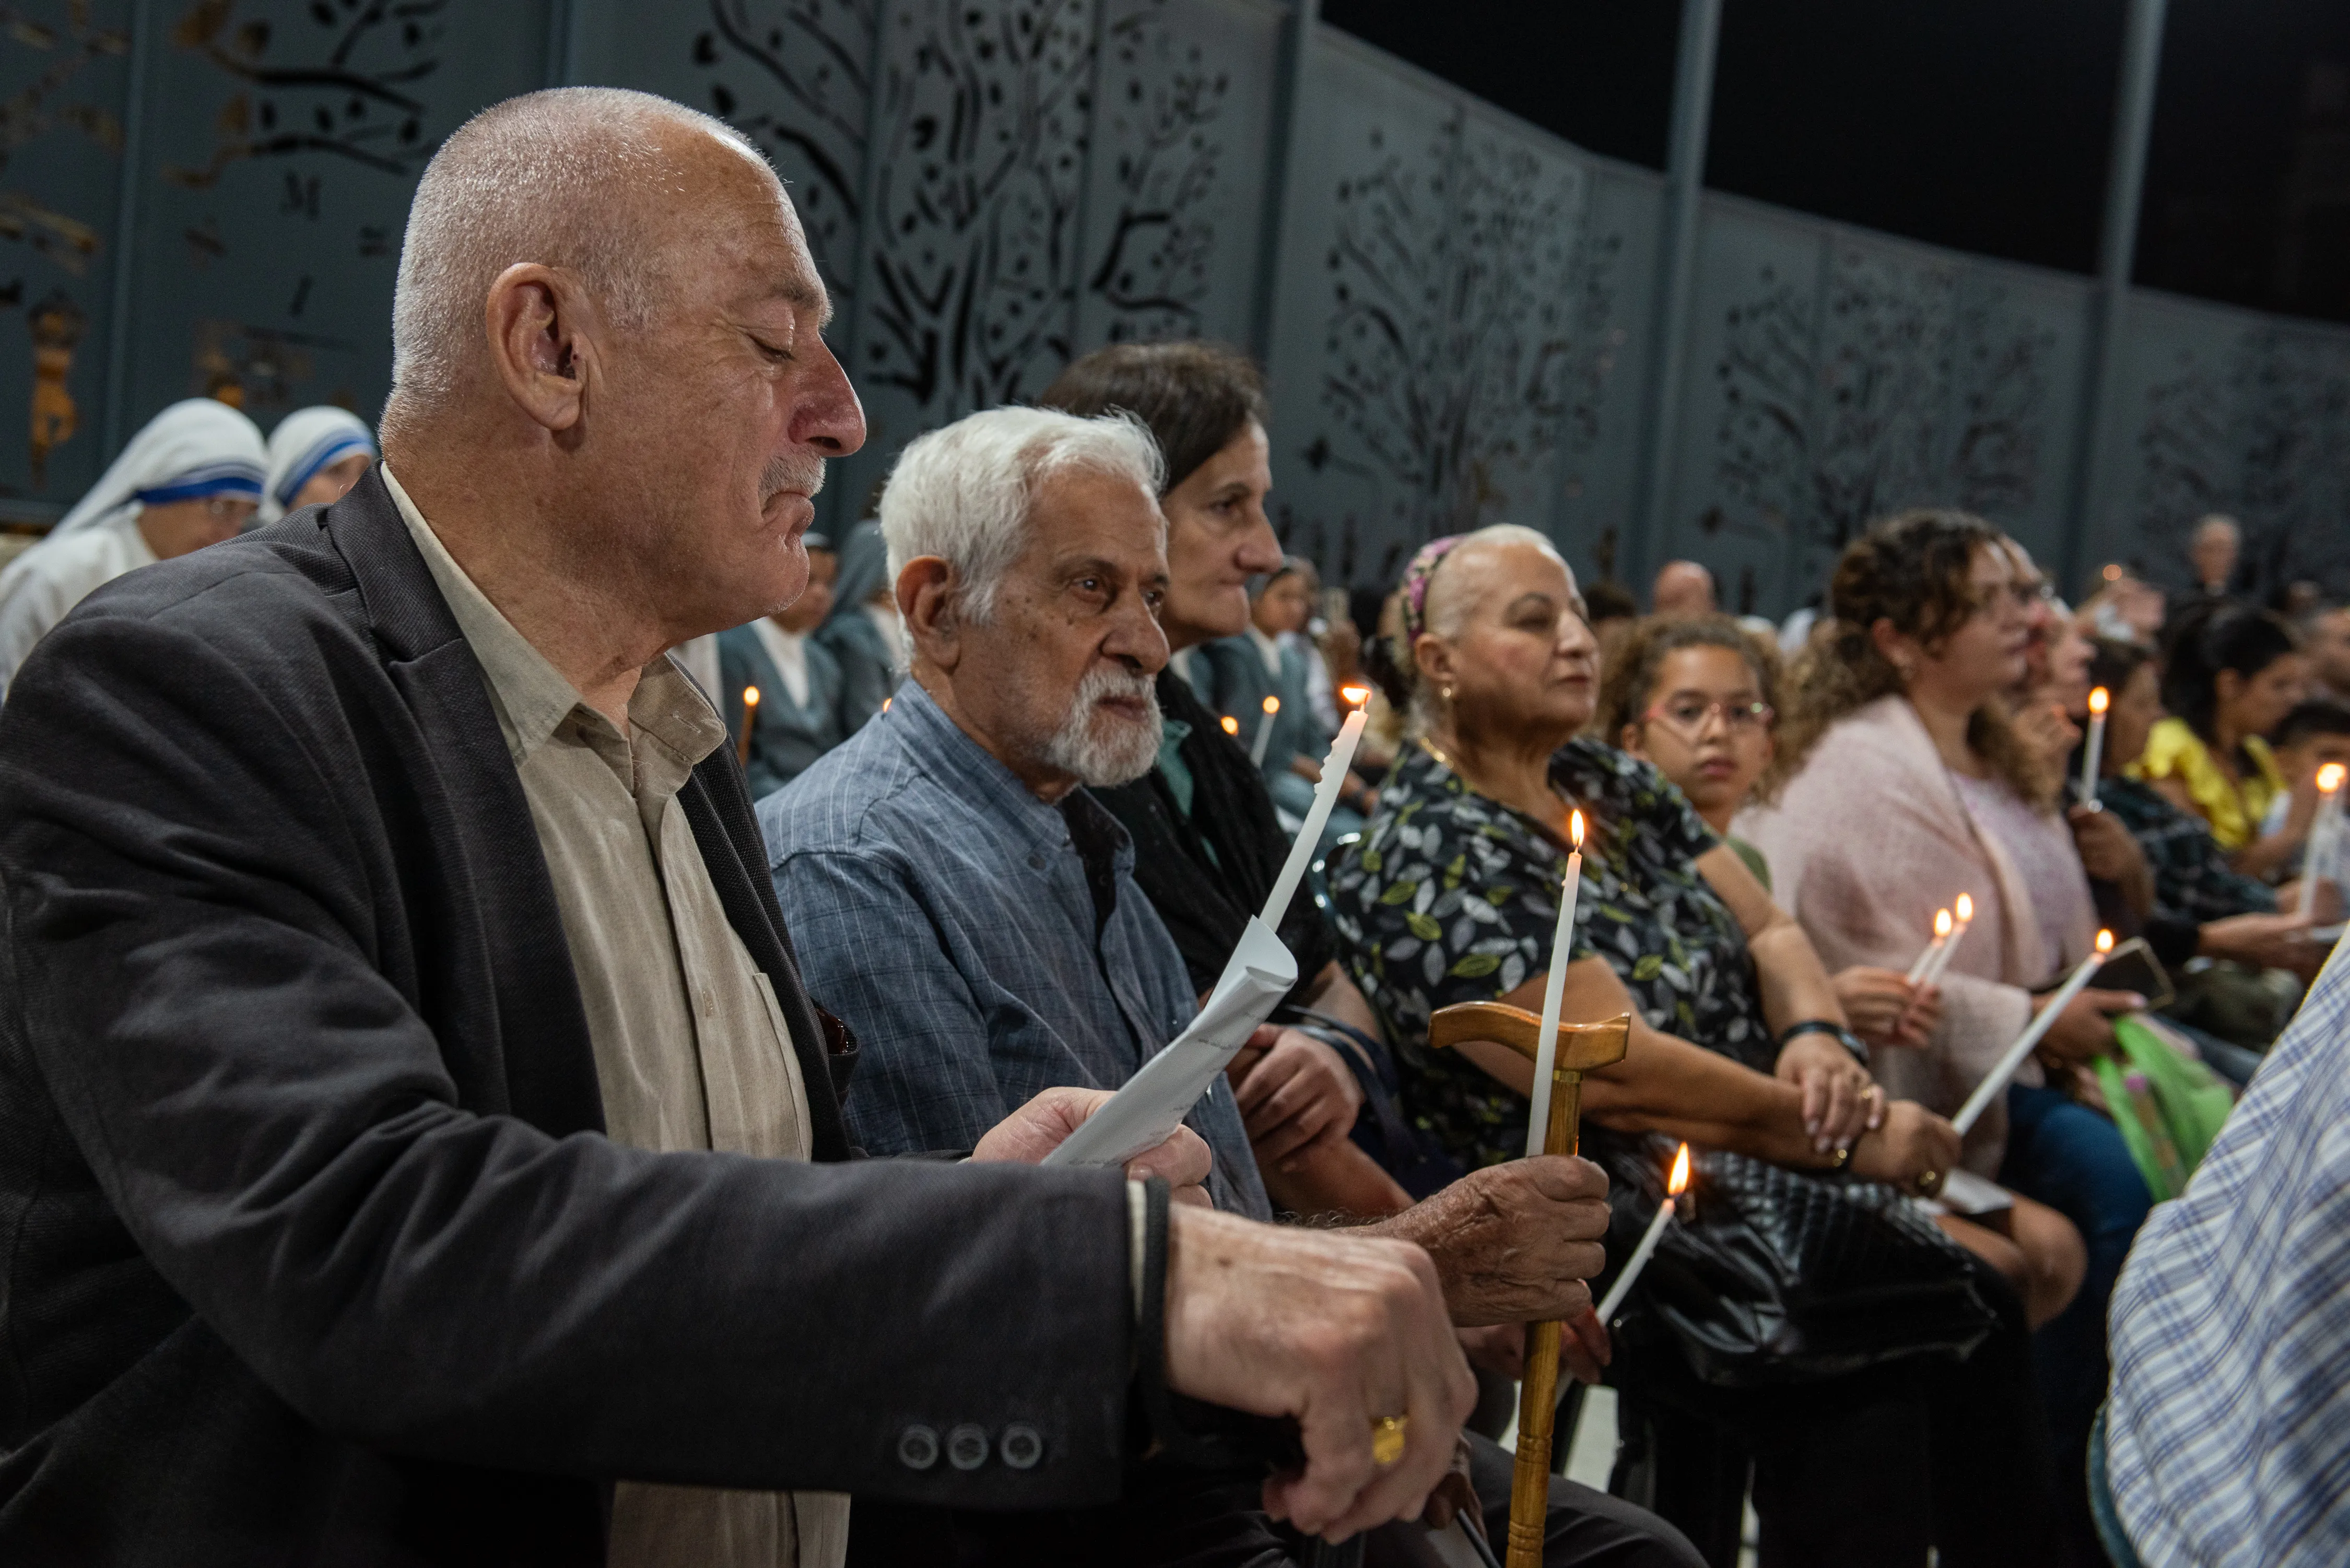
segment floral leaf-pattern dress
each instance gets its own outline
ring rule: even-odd
[[[1515,1158],[1523,1152],[1528,1104],[1465,1060],[1425,1047],[1430,1015],[1447,1004],[1502,997],[1548,969],[1565,850],[1526,815],[1474,792],[1430,750],[1416,745],[1400,757],[1381,791],[1378,814],[1330,877],[1331,911],[1351,969],[1397,1044],[1405,1111],[1457,1158],[1476,1167]],[[1743,929],[1694,865],[1721,841],[1678,789],[1650,765],[1596,742],[1576,739],[1553,755],[1551,781],[1586,815],[1586,841],[1572,957],[1606,957],[1650,1024],[1769,1074],[1775,1057]]]

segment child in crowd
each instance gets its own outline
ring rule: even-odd
[[[2329,697],[2312,697],[2290,711],[2272,739],[2277,768],[2290,788],[2272,800],[2260,827],[2263,839],[2290,833],[2295,845],[2277,874],[2280,880],[2297,877],[2303,873],[2309,829],[2318,805],[2317,773],[2327,764],[2350,765],[2350,706]],[[2334,861],[2334,881],[2350,898],[2350,854]]]

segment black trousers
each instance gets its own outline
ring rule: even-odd
[[[851,1511],[849,1568],[1041,1568],[1062,1564],[1124,1568],[1434,1568],[1440,1563],[1424,1529],[1411,1522],[1388,1525],[1336,1551],[1316,1552],[1263,1515],[1256,1480],[1147,1465],[1133,1471],[1121,1501],[1100,1509],[1050,1513],[997,1514],[857,1502]],[[1631,1503],[1556,1478],[1553,1479],[1544,1568],[1702,1568],[1696,1549],[1673,1527]],[[1498,1559],[1507,1526],[1513,1457],[1486,1438],[1471,1438],[1471,1475]]]
[[[1999,1329],[1964,1362],[1923,1358],[1819,1384],[1776,1389],[1719,1389],[1698,1384],[1669,1348],[1620,1363],[1620,1420],[1627,1439],[1614,1490],[1648,1496],[1655,1511],[1687,1532],[1711,1568],[1737,1568],[1741,1498],[1751,1473],[1762,1568],[1924,1568],[1931,1545],[1942,1568],[2035,1568],[2062,1562],[2045,1430],[2034,1388],[2029,1338],[2017,1299],[1988,1268],[1977,1269],[1978,1288],[2000,1316]]]

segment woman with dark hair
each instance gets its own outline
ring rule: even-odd
[[[2223,600],[2192,605],[2165,634],[2161,697],[2171,716],[2156,724],[2134,772],[2182,809],[2201,816],[2237,869],[2263,878],[2288,860],[2306,832],[2307,821],[2289,821],[2283,831],[2263,838],[2258,830],[2272,799],[2289,791],[2266,739],[2303,695],[2308,672],[2297,636],[2287,623],[2268,611]]]
[[[1167,460],[1168,487],[1159,501],[1168,523],[1169,583],[1159,618],[1175,655],[1156,683],[1166,733],[1158,767],[1135,784],[1093,792],[1135,838],[1135,877],[1178,942],[1196,987],[1204,992],[1222,972],[1248,920],[1266,898],[1289,846],[1270,794],[1246,748],[1253,732],[1228,732],[1185,672],[1205,676],[1196,650],[1250,625],[1249,583],[1281,570],[1285,562],[1263,509],[1271,481],[1263,378],[1246,356],[1211,343],[1110,345],[1072,362],[1038,402],[1086,416],[1123,409],[1150,427]],[[1459,1168],[1430,1168],[1409,1193],[1347,1142],[1364,1097],[1355,1072],[1329,1042],[1293,1025],[1268,1053],[1243,1052],[1234,1085],[1269,1190],[1283,1207],[1306,1212],[1383,1213],[1441,1186]],[[1284,1018],[1309,1011],[1372,1034],[1378,1021],[1339,963],[1336,940],[1307,887],[1301,887],[1277,929],[1301,975]]]
[[[2018,581],[2016,558],[1991,524],[1960,512],[1911,511],[1877,524],[1846,548],[1831,581],[1829,625],[1815,635],[1791,676],[1791,711],[1780,726],[1777,802],[1749,810],[1739,825],[1771,861],[1780,901],[1795,914],[1829,964],[1905,969],[1929,940],[1934,912],[1968,894],[1974,922],[1950,955],[1940,982],[1944,1014],[1925,1049],[1882,1052],[1879,1069],[1890,1089],[1953,1113],[2052,996],[2053,983],[2090,952],[2095,927],[2088,882],[2058,801],[2062,773],[2012,730],[2006,696],[2022,677],[2035,589]],[[2038,1054],[1968,1137],[1968,1165],[2071,1219],[2087,1246],[2088,1275],[2073,1305],[2039,1334],[2042,1379],[2068,1502],[2082,1496],[2088,1429],[2105,1383],[2105,1303],[2151,1199],[2116,1127],[2059,1089],[2075,1065],[2115,1047],[2111,1015],[2142,1004],[2140,997],[2088,988],[2054,1020]],[[2073,1510],[2074,1528],[2086,1539],[2086,1517]]]
[[[2298,998],[2299,988],[2272,971],[2291,971],[2305,982],[2313,978],[2326,949],[2310,937],[2311,920],[2298,913],[2282,914],[2277,890],[2231,867],[2201,817],[2183,810],[2166,794],[2129,774],[2164,715],[2156,665],[2148,650],[2132,642],[2096,639],[2089,678],[2111,695],[2095,822],[2101,818],[2126,835],[2129,859],[2106,850],[2086,832],[2080,836],[2084,861],[2092,876],[2132,892],[2130,915],[2159,961],[2175,976],[2179,997],[2169,1012],[2179,1020],[2249,1050],[2263,1050],[2275,1038]],[[2297,888],[2284,908],[2300,909]]]

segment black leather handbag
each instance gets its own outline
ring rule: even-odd
[[[1975,1291],[1969,1256],[1920,1209],[1890,1186],[1840,1175],[1795,1172],[1741,1154],[1694,1150],[1690,1190],[1633,1290],[1623,1314],[1668,1334],[1700,1381],[1724,1387],[1783,1386],[1832,1378],[1914,1356],[1964,1358],[1996,1327],[1995,1316]],[[1610,1175],[1609,1272],[1591,1283],[1602,1294],[1660,1207],[1674,1143],[1659,1136],[1630,1137],[1590,1129],[1586,1149]]]

